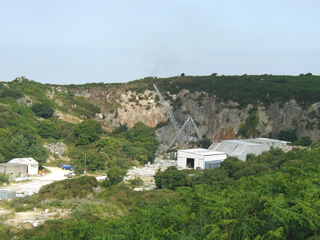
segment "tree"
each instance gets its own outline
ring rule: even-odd
[[[107,179],[104,180],[102,184],[105,188],[106,187],[120,183],[126,175],[127,174],[127,170],[125,169],[121,169],[118,167],[114,167],[107,170]]]
[[[235,172],[245,167],[246,166],[245,162],[244,162],[240,160],[236,157],[228,157],[227,159],[222,162],[221,161],[220,168],[223,170],[227,173],[229,177],[232,177]]]
[[[210,140],[211,139],[206,138],[204,138],[200,140],[199,139],[198,146],[202,146],[200,147],[204,148],[208,149],[212,143]]]
[[[291,130],[286,130],[288,131],[282,130],[280,131],[278,135],[278,139],[281,140],[292,142],[294,142],[298,140],[297,133],[297,129],[293,129]]]
[[[39,117],[47,119],[52,117],[54,113],[54,111],[50,104],[46,103],[39,103],[32,105],[31,110],[35,113],[37,117]]]
[[[186,173],[183,172],[178,170],[175,166],[171,166],[162,172],[159,168],[154,177],[156,186],[161,189],[162,188],[171,189],[173,190],[177,188],[177,187],[186,186],[186,177],[187,179]]]
[[[37,127],[38,127],[37,130],[38,134],[43,138],[47,139],[49,138],[53,138],[57,139],[61,138],[61,134],[56,125],[52,122],[48,120],[45,119],[41,121]]]
[[[137,122],[134,126],[134,127],[127,131],[127,137],[128,141],[132,143],[133,147],[141,148],[145,148],[148,152],[148,161],[153,161],[155,152],[157,151],[159,143],[154,128],[151,128],[147,126],[143,123],[141,122]]]
[[[39,162],[40,165],[43,165],[46,161],[48,157],[48,152],[43,146],[38,136],[35,134],[27,130],[21,130],[14,134],[10,139],[10,141],[4,141],[2,147],[0,151],[3,156],[5,161],[8,161],[13,158],[21,158],[32,157]]]
[[[90,120],[85,120],[80,123],[76,125],[75,130],[75,132],[74,132],[77,139],[76,144],[77,145],[86,145],[100,139],[100,135],[103,131],[101,127],[101,124],[93,120],[92,120],[88,119]]]
[[[304,136],[306,137],[300,137],[302,138],[293,143],[300,146],[310,146],[308,145],[312,144],[313,141],[312,140],[310,137],[308,137]]]

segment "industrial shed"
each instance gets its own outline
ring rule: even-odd
[[[194,149],[178,150],[177,163],[178,167],[181,168],[185,168],[204,169],[208,169],[218,167],[222,161],[226,159],[227,157],[226,153],[199,148],[200,149]]]
[[[25,164],[15,163],[1,163],[0,166],[0,174],[8,174],[11,181],[12,179],[19,177],[26,177],[27,173],[27,167],[29,167]]]
[[[38,174],[38,169],[39,165],[37,161],[35,159],[31,158],[14,158],[7,162],[10,163],[16,163],[23,164],[27,165],[27,173],[30,175],[34,175]]]
[[[3,190],[1,188],[0,193],[0,200],[5,199],[5,200],[12,199],[16,197],[16,193],[15,191]]]
[[[235,140],[224,140],[220,142],[216,142],[212,144],[209,148],[209,150],[219,151],[227,153],[228,156],[231,156],[236,157],[243,161],[246,161],[247,154],[251,154],[258,155],[265,151],[268,151],[272,148],[270,147],[277,148],[288,143],[289,142],[272,139],[262,138],[255,138],[257,139]]]

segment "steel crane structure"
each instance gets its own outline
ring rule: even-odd
[[[160,100],[173,127],[176,133],[175,137],[174,138],[171,142],[169,146],[170,149],[181,136],[183,131],[186,129],[188,130],[189,135],[189,139],[193,139],[191,138],[190,138],[192,131],[192,127],[194,127],[199,140],[203,139],[192,117],[189,115],[188,119],[186,121],[180,129],[179,125],[173,115],[167,103],[158,89],[154,83],[153,85],[154,87]]]

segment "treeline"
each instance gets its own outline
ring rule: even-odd
[[[129,89],[139,92],[144,92],[145,89],[154,90],[153,85],[155,83],[161,92],[168,91],[172,94],[177,94],[183,89],[187,89],[191,91],[205,92],[212,96],[216,96],[218,100],[227,102],[229,100],[239,103],[239,108],[245,107],[249,104],[255,105],[261,103],[267,106],[274,102],[278,102],[283,104],[292,100],[296,100],[299,105],[305,107],[320,101],[320,76],[314,76],[310,73],[308,74],[301,74],[298,76],[276,75],[249,75],[245,74],[241,76],[229,76],[225,75],[219,76],[215,74],[208,76],[182,76],[167,78],[157,78],[151,77],[130,82],[128,84]]]
[[[76,146],[70,151],[69,156],[76,167],[76,171],[80,173],[84,171],[85,167],[89,171],[104,170],[108,169],[109,173],[114,168],[121,170],[129,169],[132,166],[136,166],[143,165],[149,162],[153,162],[159,143],[156,136],[155,129],[147,126],[141,122],[136,123],[130,130],[126,125],[121,125],[111,133],[107,133],[103,138],[98,134],[103,132],[99,123],[92,120],[86,120],[75,127],[76,142]]]
[[[19,199],[7,204],[22,211],[34,208],[62,208],[73,209],[70,218],[51,220],[36,228],[16,232],[2,226],[2,239],[10,239],[14,234],[24,239],[175,239],[318,239],[320,232],[320,172],[319,145],[313,145],[313,149],[309,150],[297,148],[287,153],[277,149],[264,153],[259,156],[249,156],[247,162],[242,162],[234,158],[230,158],[222,164],[221,168],[202,171],[178,171],[172,168],[156,174],[171,172],[166,177],[170,178],[171,185],[162,184],[159,188],[151,191],[137,192],[123,184],[97,189],[102,185],[93,178],[79,178],[69,182],[57,182],[47,186],[36,195]],[[180,175],[187,173],[187,178],[185,182],[181,181]],[[79,183],[87,186],[79,191]],[[63,190],[59,185],[66,186]]]

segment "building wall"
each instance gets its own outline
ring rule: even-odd
[[[206,164],[205,164],[207,161],[212,162],[212,161],[216,162],[220,162],[226,159],[228,155],[224,154],[220,154],[206,155],[207,156],[195,154],[194,153],[178,152],[177,162],[177,166],[181,168],[187,168],[187,158],[195,159],[194,160],[194,169],[201,168],[201,169],[205,169]]]
[[[11,179],[13,178],[20,177],[26,177],[27,173],[27,165],[21,164],[11,164],[1,165],[0,163],[0,173],[9,174]]]
[[[28,174],[34,175],[38,174],[38,165],[28,165]]]
[[[11,199],[16,197],[16,193],[15,191],[1,190],[0,191],[0,199],[4,199],[8,200],[6,199]]]

